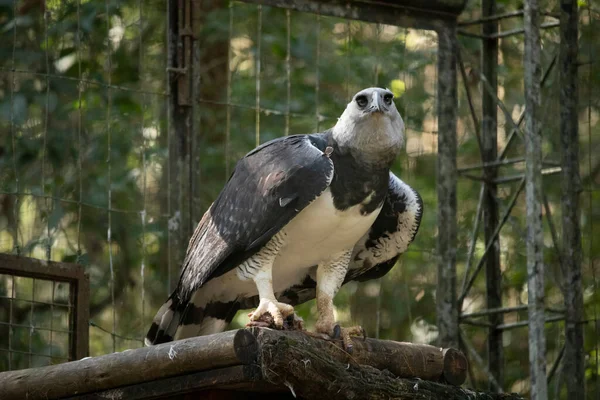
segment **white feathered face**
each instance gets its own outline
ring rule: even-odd
[[[364,118],[372,114],[388,114],[389,118],[393,118],[398,114],[393,101],[393,93],[386,89],[376,88],[368,88],[358,92],[353,98],[349,105],[348,103],[348,108],[352,108],[352,115],[358,118]]]
[[[367,88],[358,92],[347,106],[334,128],[334,136],[341,144],[370,152],[387,151],[397,152],[404,145],[404,123],[393,101],[393,93],[387,89],[377,88]]]

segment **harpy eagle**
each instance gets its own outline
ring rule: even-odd
[[[389,170],[404,144],[404,123],[393,101],[393,95],[388,89],[366,88],[355,95],[333,128],[321,133],[281,137],[257,147],[240,160],[226,185],[198,224],[190,241],[177,287],[157,313],[146,337],[146,345],[223,331],[239,309],[257,307],[249,316],[251,321],[257,321],[268,311],[277,327],[294,314],[294,306],[316,297],[318,314],[316,332],[334,337],[341,335],[347,348],[351,347],[350,335],[360,334],[362,327],[340,328],[334,320],[333,298],[342,284],[353,280],[363,281],[380,277],[388,272],[416,235],[422,215],[422,201],[418,193]]]

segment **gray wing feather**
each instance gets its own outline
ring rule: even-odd
[[[218,197],[199,223],[190,241],[178,287],[179,298],[185,299],[211,278],[224,274],[258,251],[275,234],[328,187],[333,176],[333,162],[304,134],[274,140],[255,149],[239,161],[231,177]]]

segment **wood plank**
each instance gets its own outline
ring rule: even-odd
[[[77,264],[42,260],[33,258],[0,253],[0,274],[17,274],[20,276],[57,281],[71,282],[85,278],[85,273],[83,267]]]

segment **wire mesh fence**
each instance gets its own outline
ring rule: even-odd
[[[0,277],[5,285],[0,293],[0,331],[2,332],[0,346],[0,369],[6,370],[37,367],[77,359],[87,356],[88,337],[88,319],[89,284],[82,267],[63,263],[45,263],[35,259],[12,256],[1,254],[0,259]]]
[[[144,326],[145,265],[148,246],[167,230],[167,212],[161,209],[160,172],[165,160],[166,126],[165,115],[167,96],[164,79],[154,79],[164,74],[165,64],[164,11],[158,2],[142,4],[109,2],[15,2],[3,9],[9,17],[4,27],[4,39],[2,69],[2,131],[8,134],[3,136],[2,177],[2,234],[0,240],[1,251],[44,259],[85,264],[92,280],[92,316],[102,321],[91,325],[92,343],[100,343],[91,354],[133,346],[117,328],[118,320],[134,321],[137,346]],[[137,297],[125,306],[127,288],[136,287]],[[110,308],[109,317],[102,316]]]
[[[461,72],[464,84],[462,95],[470,107],[464,109],[466,121],[479,138],[478,125],[483,126],[490,117],[483,109],[484,93],[494,98],[492,111],[498,122],[498,159],[492,160],[471,158],[465,166],[459,165],[459,172],[464,179],[462,185],[480,187],[478,206],[469,209],[473,216],[469,228],[465,229],[464,248],[468,249],[461,263],[462,287],[458,294],[463,303],[462,328],[466,346],[474,361],[481,368],[480,377],[506,390],[525,392],[530,391],[526,335],[511,330],[528,326],[527,260],[527,226],[525,215],[528,206],[525,196],[525,119],[527,112],[523,90],[523,66],[524,50],[522,38],[514,37],[523,33],[523,10],[496,14],[489,19],[473,13],[474,19],[460,24]],[[562,367],[566,343],[565,321],[574,318],[565,311],[565,299],[578,289],[565,279],[565,256],[578,250],[569,249],[562,232],[561,198],[566,195],[562,184],[564,143],[561,138],[561,112],[566,105],[561,102],[561,73],[565,66],[558,61],[561,43],[558,4],[542,1],[541,6],[541,107],[538,121],[541,127],[542,170],[543,180],[542,193],[538,200],[543,218],[543,246],[539,250],[543,257],[545,279],[544,300],[545,305],[546,371],[550,397],[562,398],[561,386],[564,379],[575,372]],[[594,87],[599,83],[581,71],[591,72],[595,67],[590,55],[596,52],[588,33],[594,22],[590,9],[580,8],[579,21],[579,123],[580,169],[582,186],[597,186],[595,139],[598,128],[584,115],[594,108],[595,98],[581,88]],[[597,343],[590,339],[597,336],[596,299],[584,296],[584,316],[575,324],[583,324],[587,344],[580,349],[587,357],[588,394],[597,393],[597,362],[593,359],[598,352]],[[487,306],[486,289],[489,272],[483,273],[493,248],[498,248],[501,273],[501,306]],[[597,282],[595,270],[598,257],[597,248],[588,244],[594,240],[584,234],[582,278],[584,291],[596,292]],[[492,186],[498,188],[494,199],[498,212],[499,222],[494,232],[495,240],[484,240],[483,214],[482,196]],[[499,65],[494,67],[498,82],[498,92],[490,83],[493,79],[484,71],[486,60],[478,50],[490,39],[504,38],[499,43]],[[581,225],[593,230],[595,214],[593,198],[584,196],[580,198]],[[493,349],[486,334],[496,335],[500,332],[499,346],[504,355],[495,366],[487,362]],[[495,21],[500,31],[487,36],[479,26],[487,21]],[[488,172],[493,169],[497,175],[491,182]],[[481,140],[471,142],[472,146],[481,146]],[[474,382],[478,380],[476,371],[471,371]]]
[[[16,1],[1,7],[4,14],[2,55],[1,128],[3,132],[0,193],[3,202],[0,223],[0,251],[42,259],[82,263],[90,277],[90,355],[98,355],[140,346],[154,311],[176,283],[187,237],[231,172],[237,160],[256,145],[283,135],[321,131],[332,126],[354,92],[368,85],[390,86],[398,96],[398,104],[408,129],[408,156],[398,163],[409,178],[420,155],[434,155],[436,139],[436,38],[434,33],[382,24],[363,22],[237,2],[199,9],[193,39],[197,80],[191,89],[191,136],[182,144],[177,129],[183,115],[168,106],[175,95],[171,85],[183,74],[169,65],[168,18],[175,18],[163,2],[117,1],[95,2],[39,2]],[[5,298],[13,297],[11,276],[1,277]],[[415,250],[415,258],[431,258],[427,245]],[[381,330],[397,329],[391,321],[384,320]],[[341,295],[350,301],[358,287]],[[33,324],[33,331],[44,330]],[[310,304],[303,313],[310,314]]]
[[[11,288],[11,293],[7,296],[0,297],[3,307],[10,310],[9,315],[5,315],[0,325],[2,336],[6,341],[0,351],[1,355],[2,370],[16,369],[41,366],[74,358],[68,358],[69,337],[74,332],[69,325],[69,316],[73,306],[70,301],[69,290],[69,285],[51,281],[3,274],[2,278]],[[50,308],[49,315],[40,311]],[[40,343],[48,343],[50,346],[40,346]]]
[[[430,342],[438,336],[435,326],[437,203],[435,182],[438,140],[437,81],[438,37],[431,31],[354,20],[242,2],[76,1],[18,1],[2,6],[0,105],[2,140],[0,151],[0,252],[84,264],[91,281],[90,324],[90,354],[95,355],[140,346],[151,317],[175,284],[189,235],[234,168],[236,160],[257,145],[283,135],[316,132],[331,127],[355,91],[371,85],[391,88],[406,125],[406,152],[393,169],[423,195],[426,210],[419,235],[397,268],[380,281],[345,286],[338,296],[338,319],[363,324],[372,336]],[[501,223],[497,233],[502,280],[502,322],[505,376],[498,386],[515,391],[527,392],[526,330],[516,331],[527,319],[524,175],[522,61],[522,11],[508,11],[500,19],[498,115],[497,201]],[[484,276],[473,272],[484,268],[487,245],[484,239],[480,201],[485,174],[480,151],[481,93],[490,91],[480,74],[481,64],[479,25],[460,25],[458,131],[458,232],[457,237],[458,297],[462,306],[462,335],[473,363],[485,363],[487,329]],[[559,255],[560,241],[560,146],[557,118],[560,109],[556,56],[558,49],[556,4],[547,3],[542,36],[543,101],[544,199],[548,355],[549,366],[561,357],[564,345]],[[580,77],[582,210],[586,320],[596,321],[598,298],[596,270],[599,250],[593,238],[598,190],[598,84],[593,31],[599,15],[590,5],[580,13],[581,48]],[[590,374],[598,380],[597,323],[587,323],[585,327]],[[34,300],[13,296],[13,278],[0,276],[0,296],[22,300],[26,310]],[[471,372],[471,385],[480,385],[491,378],[482,365]],[[313,303],[297,309],[310,325]],[[468,8],[467,15],[478,20],[479,3]],[[558,362],[548,369],[561,374]],[[233,324],[244,324],[241,315]]]

